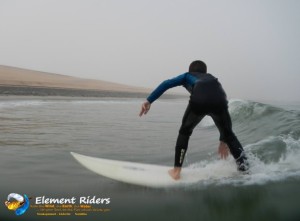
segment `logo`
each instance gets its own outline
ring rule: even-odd
[[[8,209],[9,210],[13,210],[17,216],[23,215],[28,209],[30,205],[29,199],[25,193],[23,197],[22,195],[15,193],[10,193],[7,198],[7,201],[5,201],[5,204]]]

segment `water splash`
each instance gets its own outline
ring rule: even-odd
[[[214,160],[205,160],[191,165],[187,168],[195,171],[195,173],[200,172],[207,178],[197,184],[206,185],[216,184],[245,185],[261,185],[270,182],[284,180],[288,178],[293,178],[300,179],[300,139],[296,139],[289,135],[286,136],[270,137],[255,143],[245,146],[245,150],[251,167],[248,173],[244,174],[237,171],[234,159],[230,157],[226,160],[212,159]]]

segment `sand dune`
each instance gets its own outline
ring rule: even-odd
[[[124,92],[139,93],[149,93],[149,89],[142,88],[130,86],[109,82],[97,80],[85,79],[74,77],[57,74],[36,71],[18,68],[5,66],[0,65],[0,85],[5,86],[11,86],[34,87],[61,88],[64,89],[72,89],[104,91]]]

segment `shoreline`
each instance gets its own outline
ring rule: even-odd
[[[25,69],[0,65],[0,96],[10,96],[54,97],[59,97],[96,98],[147,98],[151,92],[151,89],[120,84],[106,81],[87,79],[69,76]],[[161,96],[168,99],[182,98],[183,96],[179,94],[167,93]]]
[[[127,85],[111,82],[99,80],[91,79],[87,79],[75,77],[64,75],[31,70],[19,68],[0,65],[0,87],[7,87],[22,88],[26,87],[35,88],[66,89],[86,90],[93,91],[120,91],[138,93],[147,93],[152,90],[146,88]],[[28,92],[24,93],[27,94]]]
[[[65,97],[90,98],[144,98],[148,97],[149,93],[141,92],[116,91],[106,90],[91,90],[87,89],[65,88],[47,87],[27,86],[3,85],[0,85],[0,97],[8,97],[12,96],[25,97],[62,97],[67,98]],[[169,94],[165,94],[160,98],[167,99],[173,99],[182,98],[182,95]]]

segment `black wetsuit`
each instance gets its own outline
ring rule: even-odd
[[[189,139],[194,129],[198,124],[206,115],[211,116],[220,133],[220,137],[219,140],[225,142],[228,146],[232,155],[236,160],[239,170],[246,170],[248,165],[244,165],[246,158],[240,143],[232,130],[232,124],[228,109],[226,94],[217,78],[210,74],[204,73],[190,73],[188,72],[177,77],[163,82],[151,93],[147,100],[151,103],[155,100],[169,88],[181,85],[185,87],[191,94],[189,103],[183,117],[176,144],[175,151],[175,158],[174,167],[182,167],[183,162],[188,146]]]

